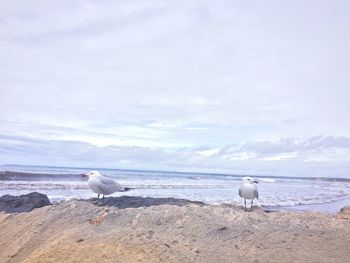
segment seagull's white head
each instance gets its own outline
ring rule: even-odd
[[[242,181],[243,181],[244,184],[258,184],[258,181],[254,179],[251,177],[243,177]]]
[[[85,174],[88,178],[100,176],[102,175],[97,171],[90,171],[89,173]]]

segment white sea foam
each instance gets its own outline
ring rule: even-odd
[[[276,182],[276,179],[272,179],[262,178],[258,180],[261,182],[273,183]]]

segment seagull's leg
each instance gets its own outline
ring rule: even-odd
[[[99,193],[97,199],[99,199],[100,195]]]
[[[244,211],[246,211],[246,199],[244,197]]]
[[[251,201],[251,206],[250,210],[252,211],[253,199]]]

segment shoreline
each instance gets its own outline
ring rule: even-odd
[[[340,200],[328,202],[311,204],[303,204],[291,206],[262,206],[263,210],[270,210],[275,212],[282,211],[290,211],[311,212],[318,212],[328,214],[333,214],[333,215],[339,212],[341,208],[350,205],[350,198],[346,197],[346,198]]]
[[[131,175],[132,179],[128,175],[120,174],[108,174],[126,186],[134,188],[134,191],[128,195],[137,196],[162,197],[187,198],[212,204],[226,204],[224,203],[241,204],[237,194],[240,181],[226,181],[222,182],[223,178],[205,178],[192,178],[191,174],[182,173],[186,177],[169,180],[168,176],[159,174],[150,176],[143,174],[136,174]],[[285,210],[292,211],[318,211],[328,213],[336,213],[341,207],[350,203],[350,197],[348,193],[350,185],[347,183],[342,185],[337,182],[333,182],[334,178],[329,178],[327,183],[317,180],[313,182],[306,181],[299,184],[299,180],[291,183],[296,190],[291,192],[283,181],[287,179],[287,185],[290,183],[288,178],[281,178],[282,182],[279,180],[271,182],[269,179],[262,179],[261,189],[261,199],[258,204],[265,209],[277,211]],[[0,171],[0,195],[7,194],[17,195],[38,190],[47,194],[52,202],[56,202],[67,199],[74,195],[80,198],[88,198],[92,196],[88,188],[86,181],[80,175],[79,170],[71,171],[58,170],[62,168],[57,168],[57,170],[39,170],[34,172],[14,171]],[[304,188],[304,183],[308,185],[307,191],[297,191]]]
[[[333,201],[329,202],[309,204],[303,204],[287,206],[283,206],[278,205],[274,206],[261,204],[260,201],[257,206],[255,201],[253,206],[256,206],[267,212],[274,211],[272,212],[287,211],[293,211],[316,212],[328,214],[335,214],[340,211],[342,207],[350,205],[350,198],[347,197],[340,200]],[[67,200],[73,200],[71,199],[79,200],[83,200],[94,199],[94,196],[88,197],[84,197],[76,196],[72,195],[64,198],[53,198],[48,194],[49,199],[52,204],[58,204]],[[193,202],[201,202],[207,205],[230,205],[239,207],[243,207],[243,205],[237,201],[231,202],[227,202],[219,203],[215,202],[213,203],[192,199],[187,199]],[[179,199],[179,197],[155,197],[144,195],[130,195],[126,195],[130,197],[155,198],[172,198]],[[28,194],[33,192],[29,190],[27,191],[21,191],[25,193],[23,194]],[[118,196],[111,196],[114,198],[124,197],[120,195]]]

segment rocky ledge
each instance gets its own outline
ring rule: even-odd
[[[73,200],[35,209],[31,212],[14,214],[0,213],[0,262],[203,262],[348,262],[350,255],[350,222],[347,208],[337,215],[332,215],[310,212],[295,212],[285,211],[268,213],[255,206],[252,212],[244,212],[240,207],[227,205],[214,206],[186,200],[168,198],[162,199],[135,197],[106,198],[105,202],[94,200]]]
[[[5,195],[0,197],[0,212],[13,213],[18,213],[29,212],[36,208],[38,208],[52,204],[50,202],[50,201],[46,195],[37,192],[33,192],[28,194],[19,196]]]

